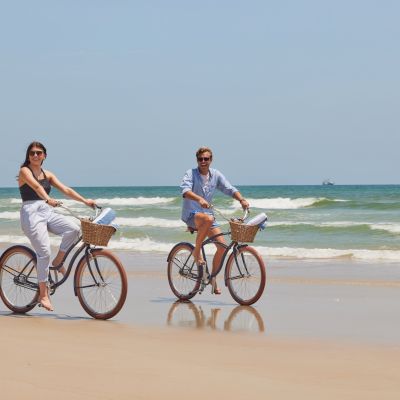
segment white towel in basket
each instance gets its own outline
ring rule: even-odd
[[[115,211],[113,209],[109,208],[104,208],[100,213],[93,221],[95,223],[103,225],[109,225],[115,219],[116,215]]]
[[[265,223],[268,219],[267,215],[264,213],[260,213],[252,218],[246,222],[246,225],[259,226],[261,230],[265,228]]]

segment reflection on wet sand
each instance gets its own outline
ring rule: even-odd
[[[223,322],[223,328],[218,328],[218,323],[220,319],[221,308],[211,308],[209,313],[206,313],[201,306],[198,306],[189,301],[177,301],[172,304],[167,317],[167,325],[175,327],[187,327],[199,329],[224,330],[224,331],[258,333],[265,331],[264,323],[263,319],[257,310],[251,306],[237,306],[231,310],[228,316]]]

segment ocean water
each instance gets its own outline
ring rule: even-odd
[[[321,186],[238,186],[241,192],[250,202],[252,216],[265,211],[269,218],[266,229],[258,233],[254,245],[263,256],[271,258],[320,259],[344,258],[348,259],[387,262],[400,262],[400,185]],[[109,248],[126,251],[167,253],[176,241],[194,241],[194,236],[186,232],[184,223],[180,220],[181,198],[178,187],[82,187],[75,189],[86,197],[96,199],[99,205],[113,208],[117,214],[116,221],[120,228],[110,242]],[[0,244],[29,243],[20,229],[19,212],[21,202],[17,188],[0,188]],[[227,218],[241,215],[241,210],[237,202],[219,193],[215,198],[214,205],[225,214]],[[83,216],[90,215],[91,210],[80,203],[66,199],[55,191],[54,197],[59,198],[76,213]],[[217,219],[224,231],[229,230],[229,225],[225,220],[217,215]],[[53,236],[52,243],[56,245],[60,240]]]

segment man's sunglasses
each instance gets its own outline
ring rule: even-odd
[[[198,157],[197,160],[199,162],[203,162],[203,161],[207,162],[210,161],[210,157]]]
[[[43,153],[43,151],[41,150],[37,151],[29,151],[29,155],[32,156],[36,156],[34,155],[41,156]]]

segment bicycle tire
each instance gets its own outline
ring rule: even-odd
[[[235,253],[231,253],[226,265],[225,278],[230,293],[234,300],[241,305],[250,305],[258,301],[264,291],[266,280],[266,275],[264,262],[258,252],[252,247],[248,246],[238,247],[235,258]]]
[[[94,318],[104,320],[114,317],[122,308],[126,299],[128,286],[126,273],[123,266],[116,256],[107,250],[103,249],[99,249],[91,252],[88,258],[85,255],[80,261],[75,274],[75,288],[80,304],[87,313]]]
[[[0,261],[0,296],[5,305],[12,311],[16,313],[26,313],[33,309],[37,304],[39,293],[36,265],[36,255],[31,249],[25,246],[16,245],[9,248],[2,254]]]
[[[184,300],[188,300],[195,296],[200,286],[202,275],[202,267],[196,265],[192,256],[194,247],[191,243],[181,242],[174,246],[168,257],[168,262],[167,271],[169,284],[172,291],[178,299]]]

